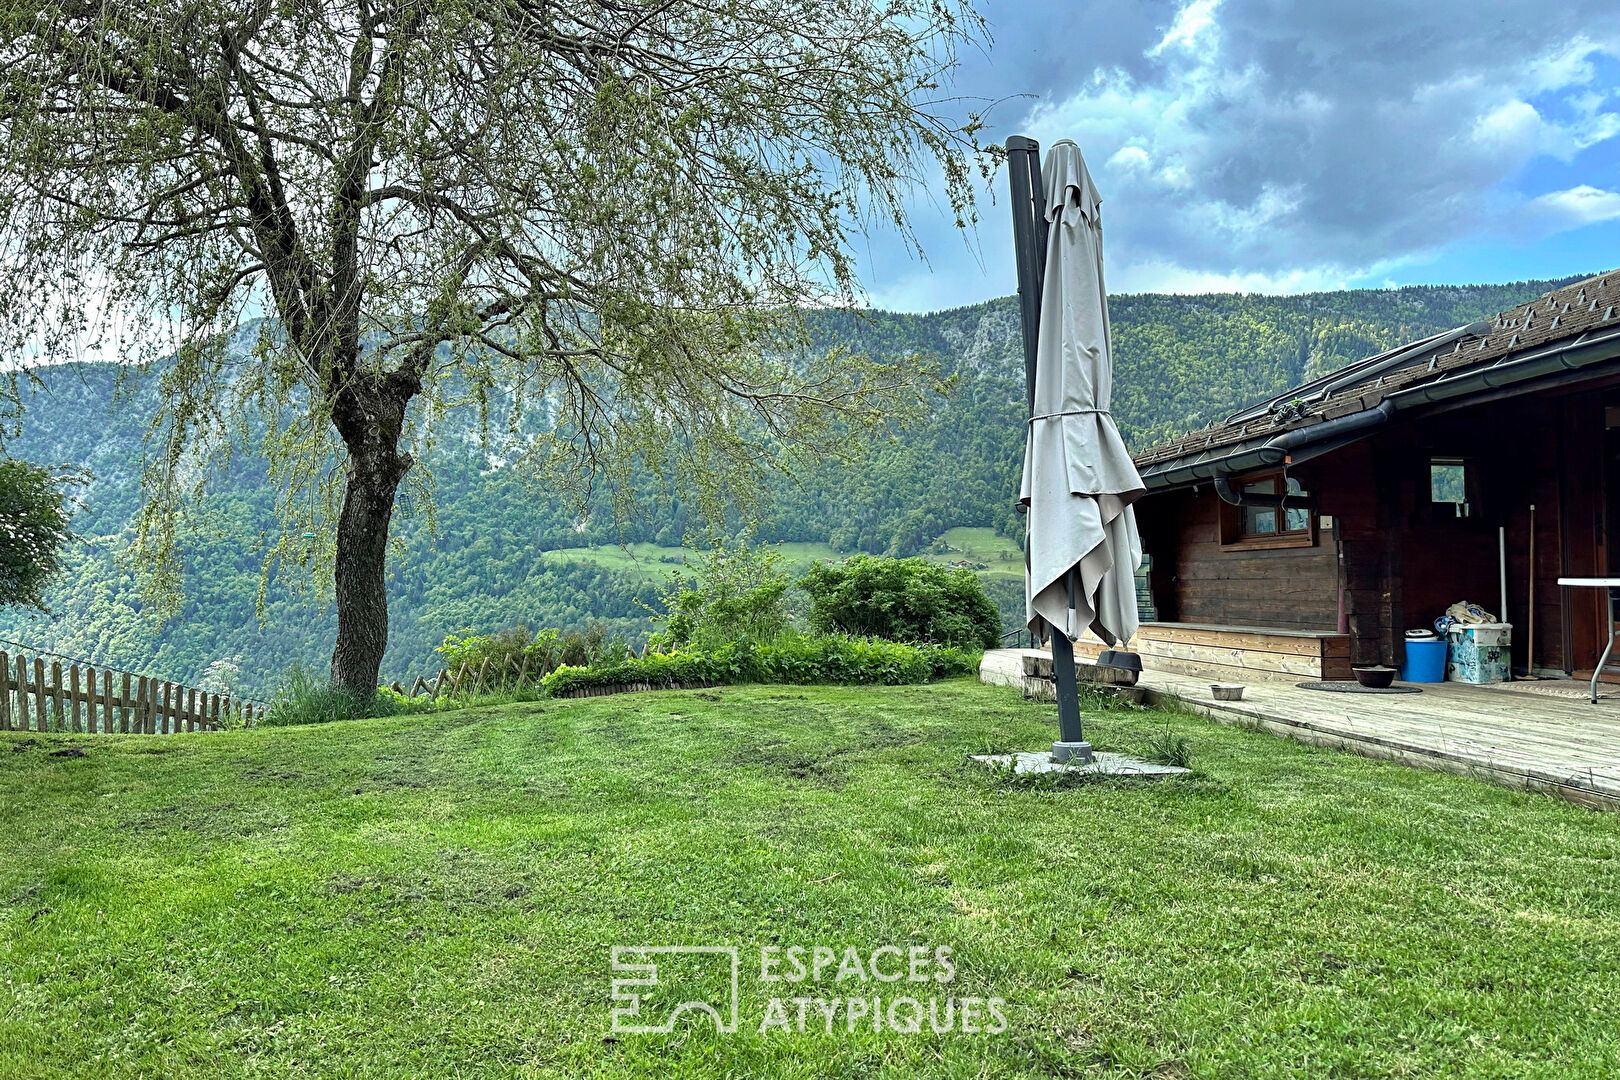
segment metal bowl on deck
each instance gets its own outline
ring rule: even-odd
[[[1351,667],[1356,680],[1361,686],[1371,689],[1384,689],[1391,686],[1397,673],[1395,668],[1383,665],[1359,665]]]

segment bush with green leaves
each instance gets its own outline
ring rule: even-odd
[[[44,611],[43,590],[61,567],[64,549],[71,536],[68,526],[72,511],[62,488],[81,477],[55,474],[52,470],[13,458],[0,458],[0,606],[25,604]]]
[[[774,548],[755,549],[745,541],[734,546],[712,545],[695,564],[686,564],[696,575],[695,581],[677,573],[659,595],[665,613],[654,617],[664,628],[650,638],[648,647],[659,652],[694,645],[710,649],[732,641],[767,641],[788,629],[791,619],[787,595],[793,581],[781,567],[781,554]]]
[[[995,603],[989,599],[976,574],[968,570],[947,568],[920,558],[898,559],[857,555],[838,564],[821,564],[813,567],[799,583],[811,597],[809,620],[812,631],[965,648],[993,648],[999,643],[1000,617]]]

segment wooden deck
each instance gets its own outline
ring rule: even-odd
[[[1400,695],[1337,694],[1303,689],[1284,681],[1249,682],[1242,702],[1215,702],[1206,679],[1149,669],[1140,682],[1151,695],[1173,695],[1194,710],[1220,722],[1273,732],[1309,743],[1476,778],[1516,788],[1547,792],[1595,809],[1620,810],[1620,697],[1606,698],[1594,706],[1583,696],[1557,696],[1519,686],[1513,689],[1450,683],[1424,685],[1422,694]],[[1019,686],[1024,654],[1036,651],[1007,649],[988,652],[981,666],[982,681]],[[1536,684],[1542,689],[1574,689],[1567,684]]]

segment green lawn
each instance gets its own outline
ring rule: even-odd
[[[1091,717],[1091,737],[1105,748],[1140,749],[1165,726],[1190,738],[1197,775],[1154,784],[1113,782],[1061,789],[1017,786],[962,763],[981,748],[1037,747],[1053,738],[1051,712],[1006,690],[964,682],[891,689],[743,688],[510,705],[330,726],[168,737],[0,736],[0,1077],[619,1077],[1593,1077],[1620,1074],[1620,817],[1168,714],[1118,710]],[[740,1031],[721,1035],[706,1018],[661,1036],[610,1033],[613,945],[734,944],[742,953]],[[939,1035],[824,1027],[813,1008],[806,1033],[758,1028],[770,996],[890,996],[1000,997],[1005,1031]],[[760,947],[952,948],[950,983],[762,983]],[[648,992],[649,1011],[726,983],[696,959],[665,970],[678,984]]]

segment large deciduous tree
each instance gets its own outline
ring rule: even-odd
[[[956,0],[107,0],[11,0],[0,14],[0,328],[6,350],[43,361],[93,342],[127,357],[173,356],[155,429],[141,539],[158,582],[176,565],[171,524],[201,473],[249,411],[272,422],[266,444],[283,496],[282,558],[305,531],[329,541],[338,624],[330,678],[338,688],[370,694],[387,644],[385,560],[391,512],[433,418],[449,405],[496,400],[512,408],[506,447],[559,483],[558,499],[595,477],[622,478],[633,463],[685,481],[687,495],[714,506],[774,455],[826,446],[914,397],[919,368],[809,353],[793,313],[857,296],[850,242],[872,221],[907,232],[902,197],[919,182],[933,183],[960,219],[971,214],[972,117],[955,122],[938,86],[979,24]],[[231,328],[266,315],[249,341]]]

